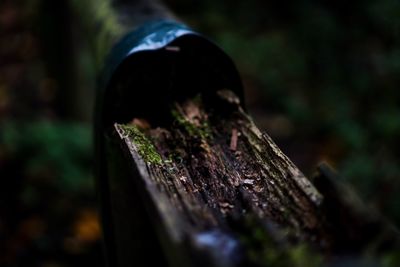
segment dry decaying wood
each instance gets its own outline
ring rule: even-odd
[[[379,219],[366,220],[357,216],[346,222],[346,217],[336,218],[344,213],[330,211],[346,208],[349,214],[354,214],[351,208],[337,200],[333,201],[330,195],[323,196],[277,146],[267,134],[261,132],[242,108],[238,98],[230,90],[221,90],[213,95],[197,96],[172,105],[170,111],[170,121],[165,123],[160,127],[141,118],[134,118],[130,124],[114,124],[117,135],[128,159],[138,171],[139,176],[132,179],[143,179],[145,194],[149,195],[164,232],[164,237],[180,251],[183,245],[192,255],[200,251],[208,256],[194,261],[216,266],[300,266],[306,262],[308,266],[317,265],[336,254],[358,252],[375,237],[364,237],[373,229],[378,233],[395,231]],[[325,193],[334,187],[328,186],[322,172],[319,176],[318,183]],[[189,260],[185,259],[185,264],[196,264]],[[391,241],[386,235],[382,242]],[[354,231],[354,236],[349,235],[349,231]]]

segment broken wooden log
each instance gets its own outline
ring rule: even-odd
[[[115,164],[121,164],[120,153],[115,151],[115,146],[107,133],[114,124],[128,122],[139,115],[150,121],[167,122],[169,104],[176,100],[195,95],[200,92],[209,93],[214,92],[219,87],[228,87],[242,98],[242,85],[238,74],[231,60],[214,44],[185,26],[171,21],[158,21],[146,25],[122,39],[120,43],[114,47],[102,78],[103,82],[98,95],[97,118],[96,123],[97,175],[100,193],[104,202],[102,208],[104,231],[108,254],[111,262],[121,261],[120,266],[130,266],[133,262],[130,246],[123,239],[133,240],[141,235],[130,226],[136,223],[136,217],[122,220],[114,217],[126,213],[127,209],[123,208],[124,212],[115,211],[135,201],[135,188],[128,179],[119,180],[128,175],[129,171],[120,172],[122,167],[114,169]],[[141,243],[140,247],[136,249],[143,256],[145,251],[154,250],[160,251],[157,239],[147,237],[148,244]],[[121,198],[120,190],[125,190],[127,198]],[[146,214],[140,211],[138,217],[148,218]],[[148,219],[144,219],[145,225],[149,225]],[[125,186],[113,184],[117,181]],[[114,187],[122,187],[115,191]],[[143,262],[147,260],[144,256]]]
[[[384,246],[392,248],[398,246],[398,232],[378,216],[374,215],[357,201],[349,200],[353,194],[344,186],[338,184],[326,166],[320,167],[320,173],[314,180],[321,190],[320,192],[283,153],[266,133],[262,133],[243,109],[237,96],[229,90],[220,90],[214,94],[197,96],[171,105],[166,121],[149,121],[144,118],[133,118],[131,122],[124,124],[116,123],[109,133],[111,138],[119,145],[126,162],[134,175],[130,177],[140,189],[143,204],[147,209],[148,216],[164,245],[163,251],[166,256],[173,255],[169,262],[173,266],[305,266],[319,266],[332,258],[351,254],[354,258],[374,243],[374,252],[380,252]]]
[[[172,23],[159,35],[151,35],[159,30],[159,25],[138,33],[127,34],[120,45],[116,45],[106,64],[106,69],[98,98],[96,134],[97,177],[102,203],[103,228],[109,265],[116,266],[327,266],[338,259],[361,259],[365,252],[378,263],[388,255],[393,258],[399,247],[399,235],[396,229],[360,202],[353,202],[353,193],[325,166],[321,167],[314,179],[315,187],[281,151],[267,134],[260,131],[246,112],[243,103],[241,81],[231,60],[213,44],[184,27]],[[95,12],[95,21],[108,21],[94,40],[95,50],[101,62],[110,48],[126,32],[125,24],[132,25],[132,18]],[[128,1],[114,1],[118,14],[132,14]],[[169,13],[162,11],[152,14],[159,18]],[[146,4],[146,0],[133,2]]]

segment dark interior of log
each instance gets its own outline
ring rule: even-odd
[[[202,250],[207,256],[201,260],[209,266],[306,266],[317,266],[338,256],[358,255],[374,244],[374,251],[378,252],[383,245],[395,248],[398,243],[398,232],[377,215],[371,215],[364,207],[359,208],[345,199],[352,194],[337,185],[335,174],[325,167],[321,168],[315,179],[316,188],[276,145],[266,133],[262,133],[243,109],[238,97],[228,89],[171,103],[168,114],[162,114],[163,121],[138,117],[125,124],[115,123],[109,134],[119,142],[132,168],[136,169],[131,179],[141,180],[140,185],[145,201],[153,202],[147,210],[151,217],[156,217],[153,223],[163,229],[160,239],[168,239],[170,243],[184,246],[196,256]]]

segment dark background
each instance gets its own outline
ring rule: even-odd
[[[219,44],[236,62],[245,84],[247,105],[260,128],[266,131],[307,176],[311,176],[319,162],[326,161],[339,172],[343,180],[354,186],[368,205],[378,210],[398,226],[400,225],[400,106],[400,1],[394,0],[314,1],[310,0],[282,1],[249,0],[243,1],[180,0],[167,0],[168,6],[184,21]],[[92,170],[92,118],[96,73],[99,67],[86,34],[79,26],[79,20],[68,7],[68,1],[35,0],[15,1],[2,0],[0,4],[0,171],[0,266],[102,266],[100,235]]]

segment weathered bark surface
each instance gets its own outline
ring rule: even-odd
[[[169,120],[150,124],[145,118],[133,118],[130,124],[115,124],[114,138],[118,139],[132,168],[137,169],[138,176],[130,178],[142,181],[140,189],[151,203],[150,214],[158,218],[158,226],[162,228],[162,238],[169,240],[168,251],[183,258],[182,263],[195,265],[205,263],[217,266],[253,265],[258,266],[301,266],[303,259],[311,266],[319,264],[324,257],[337,253],[352,253],[360,250],[376,237],[368,236],[368,231],[397,233],[378,219],[371,219],[366,210],[362,214],[354,211],[352,201],[344,201],[340,194],[347,191],[337,189],[341,186],[326,185],[328,180],[322,173],[317,178],[318,183],[327,195],[322,195],[291,161],[282,152],[267,134],[261,132],[242,108],[237,97],[229,90],[221,90],[216,95],[200,96],[172,105]],[[197,255],[202,251],[208,255],[201,261],[184,258],[190,254]],[[293,251],[300,251],[297,258],[292,257]],[[394,238],[386,235],[384,241]],[[186,244],[186,250],[182,250],[182,244]],[[341,209],[346,212],[337,213]]]

